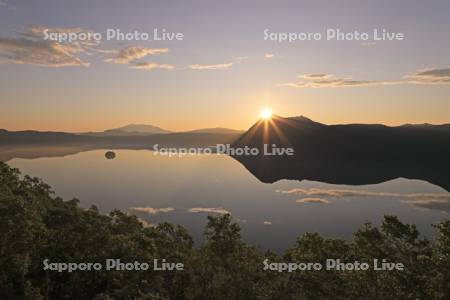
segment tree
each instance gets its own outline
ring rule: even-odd
[[[186,229],[179,225],[161,223],[155,226],[146,226],[135,216],[116,210],[107,215],[102,214],[94,207],[87,209],[80,208],[78,199],[66,201],[54,195],[50,187],[39,179],[21,175],[19,171],[0,162],[0,299],[227,299],[447,299],[450,294],[450,220],[435,225],[436,238],[433,242],[422,238],[414,225],[404,224],[396,216],[385,216],[380,228],[368,223],[355,232],[352,240],[328,239],[317,233],[307,233],[299,237],[294,245],[282,254],[262,250],[242,240],[240,228],[229,214],[209,216],[204,235],[205,241],[196,247]],[[109,258],[119,259],[124,262],[152,262],[157,259],[184,263],[185,271],[163,272],[150,269],[145,271],[130,271],[110,270],[62,272],[43,270],[44,259],[54,262],[103,262]],[[326,259],[339,259],[344,263],[357,261],[372,264],[374,259],[403,263],[405,271],[375,271],[371,268],[365,271],[305,271],[283,272],[264,270],[263,261],[326,264]]]

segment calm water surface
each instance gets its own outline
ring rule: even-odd
[[[198,242],[201,238],[208,213],[221,213],[229,211],[242,228],[244,240],[279,252],[295,243],[295,238],[305,232],[318,232],[328,237],[351,238],[351,234],[362,224],[368,221],[379,224],[384,214],[396,214],[402,221],[416,224],[423,234],[430,236],[432,232],[431,224],[448,218],[449,203],[444,198],[450,194],[441,188],[422,181],[399,179],[375,185],[355,186],[333,185],[316,182],[283,180],[273,184],[261,183],[238,162],[229,157],[221,155],[187,156],[181,158],[160,156],[146,150],[117,150],[115,160],[104,159],[105,150],[95,150],[62,157],[31,159],[13,159],[7,163],[21,170],[23,174],[39,177],[52,186],[57,195],[66,199],[79,198],[83,207],[95,205],[104,213],[116,208],[128,211],[151,224],[166,221],[182,224],[188,229]],[[294,189],[326,191],[330,196],[308,196],[291,193],[282,193]],[[410,195],[422,193],[445,195],[438,203]],[[334,190],[351,191],[351,196],[333,195]],[[303,203],[295,202],[307,198]],[[355,196],[355,190],[361,195]]]

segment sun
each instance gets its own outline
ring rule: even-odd
[[[263,110],[262,108],[261,114],[261,118],[267,120],[271,118],[272,116],[272,110],[268,108],[264,108]]]

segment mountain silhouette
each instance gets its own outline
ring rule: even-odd
[[[209,128],[199,129],[187,131],[185,132],[194,133],[212,133],[227,134],[244,133],[244,131],[242,130],[229,129],[229,128],[216,127],[214,128]]]
[[[286,118],[274,116],[268,120],[259,120],[231,146],[235,148],[244,147],[259,148],[260,155],[254,156],[233,156],[261,181],[270,183],[283,179],[310,180],[338,184],[374,184],[401,177],[424,180],[442,187],[450,192],[450,125],[408,125],[393,127],[377,124],[326,125],[311,120],[303,116]],[[294,155],[270,156],[262,154],[264,145],[294,148]]]
[[[125,126],[117,128],[111,129],[106,130],[101,132],[91,132],[83,133],[80,135],[97,136],[141,136],[157,134],[161,134],[176,133],[156,126],[143,124],[130,124]],[[204,128],[187,131],[183,131],[178,133],[199,133],[222,134],[240,134],[245,131],[239,130],[230,129],[228,128],[216,127],[214,128]]]
[[[171,131],[155,126],[146,124],[130,124],[125,126],[117,128],[106,130],[102,132],[93,132],[83,133],[84,135],[101,136],[138,136],[142,135],[161,134],[171,133]]]

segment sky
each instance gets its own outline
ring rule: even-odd
[[[38,1],[0,0],[0,128],[11,130],[27,129],[76,132],[99,131],[132,123],[150,124],[171,130],[187,130],[199,128],[220,127],[247,129],[258,119],[262,108],[270,107],[275,114],[288,117],[302,115],[326,124],[349,123],[383,123],[389,125],[409,123],[450,123],[450,0],[422,1],[418,0],[380,1],[353,0],[337,1],[159,1],[146,0],[128,1],[117,0],[75,1],[45,0]],[[117,29],[123,32],[153,33],[154,29],[183,34],[182,40],[162,41],[146,40],[106,40],[107,29]],[[73,33],[102,33],[101,40],[62,42],[45,39],[44,32],[64,34]],[[278,41],[274,38],[277,33],[322,33],[321,40]],[[327,40],[326,31],[337,29],[345,33],[368,33],[369,40]],[[373,29],[404,34],[404,40],[373,41]]]

